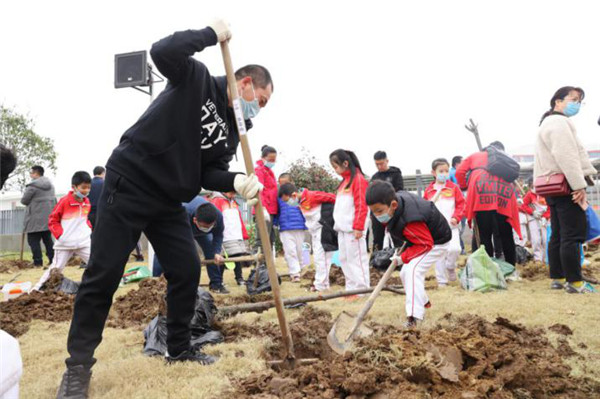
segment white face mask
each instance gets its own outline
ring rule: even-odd
[[[211,232],[214,227],[214,224],[208,227],[205,227],[197,225],[196,226],[199,230],[200,231],[204,233],[208,233]]]

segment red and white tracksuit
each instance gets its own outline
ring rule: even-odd
[[[405,290],[405,306],[407,317],[413,317],[420,320],[424,320],[425,310],[425,305],[430,301],[425,290],[425,277],[430,267],[446,257],[451,242],[439,245],[435,245],[431,234],[425,222],[415,222],[407,224],[403,231],[403,235],[412,245],[405,250],[401,256],[402,260],[404,264],[400,272],[400,276]]]
[[[448,284],[448,273],[455,274],[456,262],[461,251],[460,242],[460,222],[464,216],[466,208],[466,203],[459,186],[448,180],[445,184],[440,184],[436,182],[432,182],[425,191],[424,196],[425,199],[433,201],[440,212],[447,220],[452,230],[452,238],[449,244],[447,255],[436,263],[436,277],[438,284],[443,286]],[[452,226],[451,219],[455,219],[459,223],[455,226]],[[441,188],[441,192],[438,196],[438,194]]]
[[[210,201],[222,212],[224,226],[223,237],[223,248],[228,252],[228,248],[232,248],[245,247],[244,241],[250,238],[242,218],[241,212],[237,203],[234,199],[229,199],[220,194],[216,194]],[[238,255],[239,251],[234,251],[235,253],[225,253],[227,255]]]
[[[346,282],[345,286],[346,290],[351,290],[370,287],[369,258],[367,251],[366,236],[369,220],[369,209],[366,203],[366,191],[368,183],[361,172],[357,170],[355,177],[350,187],[346,188],[350,180],[350,171],[346,172],[342,175],[343,180],[338,189],[334,209],[334,229],[338,232],[339,258]],[[355,231],[361,231],[362,235],[359,239],[355,239]]]
[[[521,230],[523,237],[522,241],[515,239],[519,245],[524,246],[527,241],[531,243],[534,254],[535,261],[544,261],[546,252],[545,248],[545,244],[547,240],[547,224],[550,219],[550,209],[547,204],[545,198],[541,197],[530,190],[523,199],[523,203],[519,206],[520,216],[520,221],[522,226]],[[542,215],[541,219],[536,219],[533,215],[535,211],[539,211]]]
[[[313,285],[319,291],[326,290],[330,288],[329,274],[334,252],[330,251],[326,252],[321,243],[322,226],[319,222],[321,218],[321,204],[326,203],[335,203],[337,195],[319,191],[310,191],[305,188],[302,192],[300,200],[300,208],[305,218],[306,224],[312,238],[313,257],[316,271]]]
[[[54,246],[55,254],[53,262],[38,282],[32,289],[39,290],[48,279],[52,270],[57,269],[62,272],[62,271],[72,256],[76,255],[87,263],[89,259],[91,244],[91,237],[92,229],[88,217],[91,207],[89,199],[85,197],[82,202],[77,201],[71,191],[58,202],[49,217],[48,225],[51,232],[56,239]]]

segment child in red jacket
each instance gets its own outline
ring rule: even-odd
[[[341,266],[344,273],[346,290],[352,290],[370,287],[369,262],[366,240],[366,232],[368,228],[369,217],[369,210],[367,206],[365,196],[368,183],[364,177],[358,159],[353,152],[339,149],[330,154],[330,162],[333,168],[343,179],[338,188],[334,210],[335,229],[338,233],[339,255]],[[357,297],[348,297],[348,300],[353,300]]]
[[[545,259],[545,245],[547,238],[547,224],[550,219],[550,209],[547,204],[545,199],[534,192],[532,182],[530,182],[530,189],[524,197],[523,202],[518,209],[525,214],[528,227],[526,231],[534,253],[534,260],[543,262]]]
[[[68,261],[75,255],[87,263],[89,259],[91,243],[91,226],[88,217],[91,207],[90,201],[87,197],[91,188],[91,177],[86,171],[77,171],[72,178],[72,191],[62,198],[55,207],[50,215],[48,224],[51,232],[56,239],[54,246],[55,254],[53,262],[35,286],[33,290],[39,290],[49,278],[51,271],[56,269],[62,272]]]
[[[463,195],[459,187],[450,180],[449,169],[449,164],[447,160],[443,158],[438,158],[432,162],[432,173],[436,180],[430,184],[425,191],[424,198],[433,202],[437,208],[449,223],[452,231],[452,238],[450,242],[447,255],[442,259],[436,263],[436,276],[438,285],[442,287],[447,285],[449,281],[456,281],[456,262],[461,251],[460,242],[460,222],[464,216],[466,207],[466,203]]]

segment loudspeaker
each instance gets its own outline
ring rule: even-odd
[[[118,54],[115,55],[115,88],[131,87],[136,86],[149,86],[147,55],[146,50],[128,53]]]

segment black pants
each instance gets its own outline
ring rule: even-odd
[[[51,232],[47,229],[46,231],[27,233],[27,240],[30,247],[32,251],[33,257],[33,261],[34,265],[39,266],[43,266],[43,259],[40,241],[43,241],[48,259],[49,264],[51,264],[53,260],[54,256],[53,243]]]
[[[270,220],[266,221],[268,236],[269,234],[270,244],[272,247],[275,242],[275,232],[273,226],[273,222],[274,215],[270,215]],[[255,237],[254,251],[257,252],[259,248],[262,253],[262,245],[258,228],[255,217],[254,235]]]
[[[553,279],[560,279],[564,278],[569,282],[573,282],[582,281],[581,266],[581,257],[580,248],[586,237],[587,229],[586,215],[579,205],[574,204],[570,196],[552,197],[546,198],[551,210],[551,225],[552,231],[550,241],[548,247],[548,253],[550,269],[550,277]]]
[[[495,223],[497,226],[499,237],[499,242],[501,242],[504,255],[505,261],[513,265],[516,263],[516,253],[512,227],[507,221],[505,216],[500,214],[495,211],[484,211],[476,213],[476,219],[480,237],[481,244],[485,246],[486,251],[491,258],[495,255],[493,239]]]
[[[96,209],[92,211],[88,214],[88,221],[89,219],[91,226],[92,224],[92,231],[93,231],[95,227],[96,217],[97,210]]]
[[[371,214],[371,223],[373,234],[373,243],[372,247],[373,251],[377,250],[381,250],[383,247],[383,243],[385,235],[385,227],[379,222],[377,220],[373,214]]]
[[[66,362],[68,366],[79,365],[92,366],[95,362],[93,355],[102,338],[102,333],[114,294],[117,289],[130,254],[135,247],[143,231],[163,262],[164,273],[168,282],[167,295],[167,345],[169,354],[175,356],[189,348],[191,335],[189,324],[193,315],[200,274],[200,260],[196,251],[187,214],[179,202],[152,196],[109,169],[106,176],[104,187],[98,205],[96,228],[92,236],[91,255],[75,300],[73,317],[68,338],[68,350],[71,356]]]

